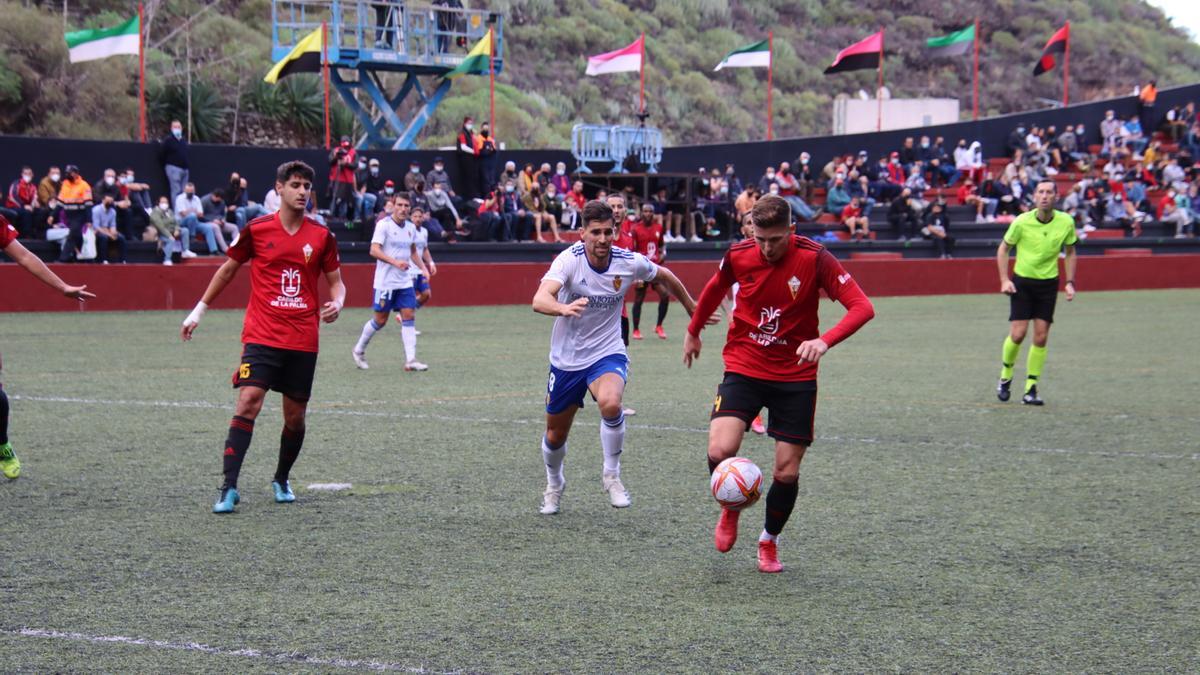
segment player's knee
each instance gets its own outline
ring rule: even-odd
[[[242,390],[246,393],[240,396],[235,407],[235,414],[246,419],[255,419],[261,410],[264,400],[264,395],[261,391],[247,390]]]
[[[798,466],[787,466],[778,466],[773,469],[773,480],[777,482],[793,483],[798,481]]]
[[[568,430],[548,428],[545,433],[545,438],[548,445],[553,448],[560,448],[567,442]]]
[[[603,417],[609,419],[619,416],[622,412],[622,405],[620,397],[616,396],[602,396],[598,402],[598,406]]]

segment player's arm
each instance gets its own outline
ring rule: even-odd
[[[231,257],[226,259],[214,274],[201,299],[193,310],[183,321],[180,334],[182,340],[189,341],[208,307],[234,278],[243,263]]]
[[[696,302],[692,297],[684,285],[671,270],[660,265],[654,280],[667,288],[667,289],[683,306],[689,317],[693,315],[697,306]]]
[[[346,289],[339,268],[325,272],[325,277],[330,288],[331,300],[325,303],[320,312],[320,319],[326,323],[331,323],[337,320],[344,305],[346,293]]]
[[[422,256],[418,254],[416,245],[415,243],[410,246],[410,259],[414,265],[422,275],[429,277],[430,275],[427,268],[424,263]]]
[[[1076,288],[1074,280],[1077,267],[1077,254],[1075,245],[1067,245],[1065,248],[1065,259],[1064,263],[1067,279],[1065,289],[1067,301],[1072,301],[1076,294]]]
[[[409,267],[409,263],[389,256],[384,252],[382,243],[372,242],[370,249],[370,256],[398,268],[406,271]]]
[[[818,338],[801,342],[796,352],[800,362],[817,362],[827,351],[852,335],[875,316],[873,305],[854,279],[845,270],[832,254],[825,250],[819,256],[817,277],[823,289],[829,297],[837,300],[848,310],[839,322]]]
[[[1001,292],[1005,294],[1014,294],[1016,291],[1015,286],[1009,277],[1008,267],[1009,269],[1010,247],[1007,241],[1002,240],[997,250],[996,257],[1000,280]]]
[[[428,245],[422,255],[423,262],[425,267],[428,272],[427,277],[431,277],[437,273],[437,267],[430,253]]]
[[[27,249],[18,240],[14,240],[2,250],[6,255],[45,284],[66,296],[76,298],[81,302],[90,298],[95,298],[94,294],[86,291],[86,285],[80,286],[71,286],[67,284],[51,270],[47,267],[43,261]]]
[[[563,285],[560,281],[553,279],[543,279],[533,298],[532,305],[533,311],[551,316],[576,317],[581,315],[588,302],[588,298],[582,297],[568,304],[561,303],[556,298]]]

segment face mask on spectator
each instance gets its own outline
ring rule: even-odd
[[[775,173],[772,171],[766,173],[766,178],[769,180],[773,180],[775,177]]]
[[[160,201],[159,206],[159,208],[165,211],[165,210],[169,210],[169,202],[167,201]]]
[[[171,133],[177,140],[182,138],[182,128],[172,128]]]
[[[443,194],[443,190],[439,187],[435,187],[432,192],[436,195],[440,196]]]
[[[464,126],[464,127],[467,131],[471,131],[474,127],[473,123],[467,122]]]
[[[728,192],[728,187],[723,185],[720,189],[720,193],[724,195],[729,193]]]
[[[49,177],[52,181],[57,182],[61,179],[61,175],[58,173],[51,173]]]
[[[110,176],[106,176],[104,179],[105,184],[110,186],[114,184],[115,182],[115,177]]]
[[[32,182],[32,175],[30,174],[22,174],[21,178],[23,182],[28,183]]]
[[[922,141],[921,143],[921,147],[924,148],[929,148],[931,144],[927,141]]]
[[[126,176],[121,176],[120,179],[120,183],[124,185],[124,184],[128,184],[129,180],[130,179]]]
[[[376,176],[380,173],[378,167],[373,167],[369,169],[371,176]]]
[[[410,171],[415,174],[420,172],[420,170],[419,166],[412,166],[411,168],[410,166]]]
[[[509,193],[513,192],[514,190],[514,186],[510,185],[509,185],[505,187],[505,191]]]
[[[779,189],[778,185],[773,184],[770,188],[770,194],[774,195],[778,195],[779,193]]]
[[[439,172],[444,170],[444,165],[440,163],[434,165],[434,170]]]
[[[361,169],[367,168],[367,163],[364,161],[360,161],[358,164],[358,168]]]

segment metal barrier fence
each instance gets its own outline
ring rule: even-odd
[[[613,162],[611,173],[626,173],[625,162],[632,154],[639,165],[646,166],[645,173],[657,173],[657,165],[662,161],[663,147],[661,131],[656,128],[578,124],[572,128],[572,153],[578,163],[577,172],[582,173],[593,173],[587,163]]]

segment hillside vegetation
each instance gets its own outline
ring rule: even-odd
[[[764,37],[769,27],[775,34],[774,111],[777,137],[829,133],[832,98],[874,88],[875,71],[826,76],[821,73],[840,49],[883,27],[887,29],[886,83],[895,97],[960,97],[965,117],[971,108],[971,57],[930,61],[922,54],[923,41],[981,18],[983,42],[981,99],[984,115],[1036,108],[1036,97],[1062,98],[1059,71],[1032,78],[1032,67],[1048,37],[1068,18],[1072,23],[1071,100],[1079,101],[1126,93],[1147,77],[1156,76],[1161,87],[1194,82],[1200,74],[1200,47],[1146,2],[1111,0],[997,0],[992,2],[793,0],[497,0],[487,5],[506,16],[505,70],[497,80],[497,133],[511,147],[568,147],[571,126],[578,122],[633,123],[638,94],[637,74],[584,77],[585,56],[619,48],[647,32],[646,92],[651,122],[664,130],[668,145],[758,139],[765,133],[766,73],[761,69],[711,70],[726,52]],[[322,142],[322,91],[316,75],[292,76],[275,87],[261,82],[270,65],[270,0],[146,0],[148,33],[147,74],[151,135],[159,135],[170,117],[185,117],[190,72],[193,141],[312,147]],[[69,65],[64,40],[61,2],[0,0],[6,30],[0,32],[0,133],[103,139],[133,139],[137,132],[137,62],[133,56]],[[487,77],[466,77],[457,82],[420,138],[421,148],[449,145],[464,114],[487,115]],[[70,29],[110,26],[128,17],[133,5],[127,0],[71,0],[66,21]],[[355,133],[355,119],[335,97],[334,134]]]

